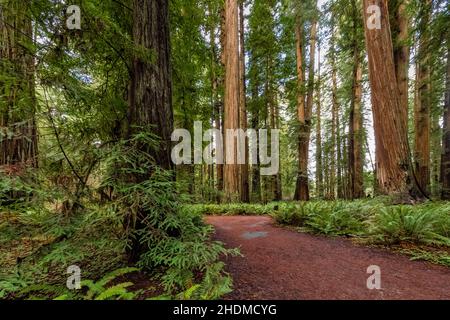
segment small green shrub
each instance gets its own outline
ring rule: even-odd
[[[278,224],[283,225],[288,225],[300,227],[304,226],[304,225],[308,218],[308,203],[301,203],[299,204],[284,204],[280,206],[277,210],[275,210],[270,214]]]

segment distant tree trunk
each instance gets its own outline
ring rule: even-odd
[[[297,72],[298,83],[297,88],[298,91],[297,96],[297,114],[299,127],[298,148],[298,170],[294,200],[306,200],[309,194],[308,187],[308,179],[307,170],[305,171],[305,167],[307,168],[307,159],[304,158],[305,141],[304,133],[304,129],[306,117],[305,111],[304,78],[304,61],[303,53],[304,49],[303,38],[304,38],[303,34],[304,26],[298,17],[296,28],[296,50]]]
[[[244,1],[240,0],[239,11],[239,19],[240,41],[239,69],[240,93],[239,116],[240,124],[240,128],[245,131],[247,130],[247,121],[246,98],[245,68],[245,32],[244,27],[245,23],[244,10]],[[245,164],[240,165],[240,201],[246,203],[250,202],[249,187],[249,169],[248,140],[246,137],[245,142]]]
[[[298,106],[298,119],[300,124],[299,131],[299,169],[294,200],[308,201],[310,196],[309,193],[308,165],[309,149],[311,129],[311,118],[313,101],[314,87],[314,77],[315,57],[317,30],[317,21],[313,21],[311,27],[310,54],[308,80],[308,90],[305,104],[299,101]],[[298,74],[302,72],[303,66],[302,58],[297,57]],[[298,39],[297,42],[302,41],[300,27],[298,27],[297,35]],[[302,54],[302,50],[297,48],[297,54]],[[299,99],[303,100],[303,94],[299,94]],[[299,83],[304,81],[301,80],[299,76]],[[301,43],[296,46],[301,47]]]
[[[441,165],[441,171],[442,193],[442,198],[446,200],[450,200],[450,44],[447,44],[447,64],[446,83],[445,98],[443,126],[442,150]]]
[[[33,40],[32,25],[28,10],[28,4],[24,1],[3,1],[0,5],[0,73],[1,77],[0,83],[0,165],[9,165],[24,164],[37,167],[38,163],[37,156],[38,152],[36,120],[35,119],[36,105],[34,75],[35,70],[33,52],[30,52],[29,45]]]
[[[430,184],[430,193],[433,198],[440,198],[441,193],[440,180],[441,159],[442,151],[441,140],[442,142],[442,131],[440,126],[440,122],[442,118],[442,114],[437,110],[433,110],[431,118],[431,147],[430,145],[431,152],[430,159],[431,157],[430,170],[431,179]],[[432,93],[434,88],[431,88]]]
[[[322,117],[321,110],[321,75],[320,48],[320,44],[318,47],[318,57],[319,61],[318,66],[317,96],[316,112],[316,186],[317,196],[321,198],[324,196],[323,172],[322,157],[322,134],[321,115]]]
[[[238,6],[236,0],[225,0],[225,28],[226,32],[225,59],[225,89],[224,112],[224,131],[226,136],[227,130],[234,130],[238,129],[240,125],[239,116],[239,43],[238,20]],[[226,201],[234,201],[238,199],[240,182],[239,175],[239,166],[237,163],[237,143],[235,143],[232,153],[232,160],[226,157],[226,162],[224,168],[224,189]],[[225,150],[229,147],[225,138]]]
[[[161,138],[157,150],[151,145],[141,145],[142,150],[152,155],[157,165],[164,169],[173,170],[171,158],[171,136],[173,129],[172,94],[170,55],[170,42],[168,12],[168,0],[134,0],[133,7],[133,37],[134,45],[144,48],[152,52],[155,57],[154,61],[136,55],[133,60],[130,88],[130,100],[128,136],[143,130],[148,130]],[[143,249],[137,235],[133,241],[130,260],[136,260]],[[135,230],[143,229],[145,213],[139,212],[135,224]],[[145,181],[152,174],[151,167],[146,174],[139,174],[133,177],[135,182]]]
[[[414,116],[415,134],[414,152],[415,168],[415,173],[418,184],[422,191],[428,194],[430,182],[430,135],[431,131],[430,122],[430,112],[431,106],[430,85],[431,81],[430,72],[430,62],[429,41],[430,37],[429,25],[431,17],[431,0],[426,0],[421,5],[421,20],[419,24],[419,29],[420,33],[418,55],[418,99],[415,104]]]
[[[216,40],[215,33],[215,28],[214,24],[211,24],[209,32],[210,40],[209,38],[209,43],[211,50],[210,54],[211,54],[210,78],[211,84],[211,99],[212,117],[211,121],[214,128],[220,130],[220,110],[218,107],[218,78],[216,68],[217,70],[217,50],[215,40]],[[210,179],[209,177],[210,184],[210,192],[214,191],[217,186],[217,182],[215,172],[215,166],[213,163],[210,167]],[[208,7],[211,13],[212,15],[211,8],[212,7]],[[209,200],[216,200],[211,197]]]
[[[397,195],[402,202],[410,199],[409,192],[409,164],[408,139],[404,128],[400,128],[405,124],[402,119],[406,118],[405,112],[400,103],[398,86],[396,77],[392,42],[389,19],[387,0],[364,0],[365,22],[368,18],[367,8],[372,5],[377,5],[381,10],[381,28],[369,30],[368,23],[364,23],[369,65],[369,76],[372,93],[372,108],[373,112],[376,147],[377,178],[383,193]]]
[[[220,11],[221,22],[220,27],[220,37],[221,53],[220,60],[221,66],[224,71],[225,65],[226,58],[225,51],[226,41],[225,18],[225,9],[223,6]],[[224,97],[222,97],[221,101],[218,101],[217,106],[217,110],[218,116],[216,124],[216,128],[220,129],[222,133],[222,137],[224,138]],[[220,193],[224,190],[224,164],[217,164],[217,188],[219,192],[218,200],[219,202],[221,197]],[[222,87],[223,89],[225,80],[223,75],[220,78],[221,89]],[[225,162],[225,156],[224,159]]]
[[[337,95],[337,79],[336,62],[335,41],[334,14],[333,17],[331,43],[331,52],[332,84],[332,111],[331,134],[331,142],[330,165],[330,191],[327,198],[333,200],[336,196],[336,165],[340,165],[336,163],[337,158],[337,153],[340,146],[340,139],[338,138],[339,122],[339,107]],[[339,180],[338,185],[339,187]]]
[[[253,200],[258,202],[262,200],[261,197],[261,191],[260,170],[259,165],[260,161],[259,156],[259,152],[257,153],[256,165],[252,165],[252,196]],[[251,127],[258,131],[259,127],[259,108],[255,107],[252,113],[251,122]],[[258,98],[259,85],[256,80],[252,89],[252,101],[256,101]],[[259,149],[259,138],[257,134],[256,141],[256,147],[258,151]]]

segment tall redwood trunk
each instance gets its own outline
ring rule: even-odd
[[[399,91],[399,101],[401,106],[405,111],[403,119],[402,118],[403,124],[402,128],[406,130],[408,129],[408,83],[409,78],[408,73],[409,69],[410,47],[408,43],[409,35],[409,19],[407,11],[407,4],[408,0],[389,0],[390,20],[393,40],[394,56],[394,60],[396,72],[397,83]]]
[[[224,131],[226,136],[227,130],[234,130],[238,129],[240,125],[239,116],[239,45],[238,18],[238,6],[236,0],[225,0],[225,28],[226,34],[224,55],[225,53],[225,83],[224,118]],[[228,158],[225,151],[226,162],[224,166],[224,189],[226,201],[234,201],[238,199],[240,182],[239,175],[239,166],[237,163],[237,153],[238,155],[237,143],[235,143],[232,151],[225,138],[225,150],[230,149],[230,156],[232,153],[232,157]]]
[[[348,156],[349,172],[349,197],[353,199],[364,197],[363,182],[363,161],[362,138],[363,140],[362,115],[361,103],[362,101],[362,74],[361,55],[359,46],[358,31],[357,33],[360,20],[359,15],[356,9],[356,4],[354,1],[353,24],[353,54],[354,56],[352,97],[351,102],[349,132],[349,152]]]
[[[322,130],[321,115],[322,117],[321,108],[321,72],[320,49],[320,43],[318,49],[318,73],[316,105],[316,190],[317,196],[321,198],[324,196],[323,172],[323,168],[322,161],[323,163],[322,150]]]
[[[168,12],[168,0],[134,0],[133,7],[133,37],[134,45],[146,49],[153,53],[154,59],[149,60],[147,56],[134,56],[133,61],[130,88],[130,96],[128,136],[141,131],[150,131],[160,138],[157,149],[151,145],[141,145],[142,151],[149,153],[154,159],[156,164],[164,169],[173,169],[171,158],[171,136],[173,129],[172,92],[170,57],[170,42]],[[130,254],[130,259],[135,261],[144,248],[139,239],[139,234],[136,232]],[[137,232],[144,227],[145,212],[138,212],[134,226]],[[132,179],[136,182],[145,181],[153,173],[150,167],[145,174],[137,174]],[[133,221],[133,217],[128,217]]]
[[[336,195],[336,166],[340,164],[336,160],[341,158],[336,156],[339,152],[340,146],[340,139],[338,138],[339,122],[339,107],[337,95],[337,78],[336,63],[335,40],[335,34],[334,21],[335,19],[333,15],[332,20],[331,51],[330,55],[332,72],[332,105],[331,140],[330,165],[330,176],[329,180],[330,188],[328,193],[327,198],[331,200],[335,199]],[[338,181],[338,189],[340,186],[340,181]],[[338,173],[338,178],[340,175]]]
[[[381,10],[381,28],[369,30],[368,24],[364,22],[369,65],[369,76],[372,95],[372,105],[376,145],[376,155],[377,177],[381,191],[387,194],[394,194],[409,199],[409,163],[408,140],[402,119],[406,117],[404,108],[402,108],[399,97],[399,91],[396,77],[392,41],[389,20],[388,5],[387,0],[363,0],[363,6],[366,22],[369,17],[367,13],[367,8],[372,5],[377,5]]]
[[[311,26],[310,49],[310,54],[307,92],[306,103],[304,103],[304,95],[301,91],[303,86],[303,58],[301,57],[302,53],[302,34],[301,30],[302,26],[297,26],[297,69],[300,92],[298,96],[298,110],[299,132],[299,164],[296,188],[294,196],[294,200],[308,201],[310,196],[309,191],[308,166],[309,149],[311,129],[311,120],[314,89],[314,78],[315,56],[317,29],[317,21],[313,21]]]
[[[355,55],[354,80],[350,114],[349,143],[349,188],[350,186],[349,194],[351,198],[356,199],[364,196],[363,183],[363,165],[362,142],[363,135],[362,128],[362,112],[361,108],[362,92],[362,88],[361,84],[362,80],[362,67],[359,58],[359,51]]]
[[[173,169],[171,158],[171,136],[173,129],[172,90],[170,58],[170,42],[168,12],[168,0],[134,0],[133,13],[133,38],[134,44],[151,51],[155,56],[155,61],[150,61],[146,58],[136,56],[133,61],[130,91],[130,106],[129,119],[131,132],[139,129],[133,129],[133,125],[148,129],[161,139],[157,151],[150,146],[146,146],[154,157],[156,164],[165,169]]]
[[[445,104],[444,108],[445,110],[443,124],[443,132],[441,170],[442,192],[442,198],[446,200],[450,200],[450,44],[447,44],[447,68],[446,81],[445,100]]]
[[[244,27],[245,23],[244,10],[243,0],[241,0],[239,7],[239,26],[240,34],[239,32],[240,40],[239,63],[239,69],[240,97],[239,112],[240,128],[245,131],[247,130],[247,121],[246,98],[245,68],[245,32]],[[246,137],[245,142],[245,164],[240,165],[240,200],[245,203],[250,202],[249,185],[249,163],[248,144],[248,140]]]
[[[431,79],[429,43],[430,37],[429,23],[431,18],[431,0],[426,0],[421,5],[421,20],[419,24],[419,29],[420,35],[419,40],[417,77],[418,83],[418,93],[417,100],[415,104],[414,117],[415,136],[414,145],[415,175],[419,186],[422,192],[429,194],[430,176],[430,146],[431,120],[430,116],[431,104],[430,87]]]
[[[3,1],[0,5],[0,73],[1,77],[0,84],[0,165],[9,165],[24,164],[34,166],[38,166],[37,155],[37,131],[35,118],[36,106],[34,75],[35,70],[33,52],[30,52],[30,43],[33,39],[31,18],[29,18],[28,5],[25,1]]]

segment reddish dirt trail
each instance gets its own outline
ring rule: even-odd
[[[232,274],[234,281],[234,291],[226,299],[293,299],[297,300],[310,299],[450,299],[450,269],[420,261],[410,261],[408,257],[383,250],[358,246],[345,239],[323,237],[300,233],[275,226],[270,218],[257,216],[245,216],[223,217],[206,217],[206,222],[214,225],[216,229],[215,239],[223,242],[229,247],[240,247],[244,257],[226,257],[227,271]],[[378,265],[381,270],[381,290],[369,290],[366,285],[369,275],[366,268],[371,265]]]

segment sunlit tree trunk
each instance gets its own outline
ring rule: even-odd
[[[239,116],[239,48],[238,15],[238,5],[236,0],[225,0],[225,29],[226,33],[225,46],[225,86],[224,109],[224,131],[226,136],[227,129],[234,130],[238,129],[240,125]],[[238,153],[237,144],[236,142],[232,151],[229,146],[225,138],[225,150],[230,149],[231,158],[226,157],[226,151],[225,154],[226,161],[224,167],[224,183],[225,201],[234,201],[238,199],[240,182],[239,175],[239,166],[237,163],[237,157]]]
[[[38,138],[35,118],[36,106],[34,75],[35,70],[33,53],[30,48],[33,40],[32,25],[28,10],[28,4],[24,1],[0,1],[0,76],[0,132],[0,165],[25,165],[38,166],[37,155],[38,151],[37,142]]]

